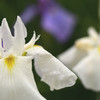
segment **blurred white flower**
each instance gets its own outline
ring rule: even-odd
[[[50,86],[51,90],[56,89],[60,89],[66,87],[68,87],[74,85],[77,78],[76,75],[67,68],[58,60],[52,55],[40,46],[38,45],[34,45],[37,40],[38,40],[39,36],[36,38],[35,32],[31,40],[26,44],[25,43],[25,39],[27,36],[27,31],[23,23],[20,18],[21,17],[17,17],[17,20],[14,27],[15,31],[15,32],[14,36],[12,36],[8,25],[6,19],[4,18],[1,25],[0,30],[0,72],[0,100],[45,100],[45,98],[41,96],[41,95],[38,90],[36,85],[32,71],[32,59],[34,59],[36,71],[39,75],[41,78],[41,80],[48,84]]]
[[[97,35],[97,33],[93,28],[89,28],[88,30],[89,36],[84,38],[82,38],[76,41],[74,46],[72,47],[67,51],[65,51],[65,52],[58,56],[61,61],[76,73],[82,82],[82,84],[83,84],[85,88],[90,89],[96,91],[100,91],[100,45],[99,47],[100,43],[100,37],[98,33]]]
[[[93,50],[83,59],[73,68],[73,70],[78,76],[82,82],[82,84],[83,84],[85,88],[90,89],[94,91],[100,92],[100,46],[99,46]]]
[[[71,69],[78,63],[80,62],[78,61],[81,61],[84,57],[88,55],[89,52],[100,44],[100,37],[93,27],[90,27],[88,30],[88,32],[89,36],[81,38],[77,40],[76,41],[74,45],[75,46],[73,46],[69,49],[58,56],[58,57],[67,67]]]

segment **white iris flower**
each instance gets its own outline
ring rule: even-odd
[[[99,46],[93,50],[83,59],[73,68],[73,70],[78,76],[82,82],[82,84],[83,84],[85,88],[90,89],[94,91],[100,92],[100,46]]]
[[[89,36],[81,38],[77,40],[76,41],[74,45],[75,46],[73,46],[69,49],[58,56],[58,57],[65,65],[71,69],[78,63],[80,62],[78,61],[81,61],[84,57],[88,55],[91,50],[97,47],[100,43],[100,37],[93,27],[90,27],[88,30],[88,32]]]
[[[97,33],[93,28],[89,28],[88,30],[89,36],[84,38],[82,38],[76,41],[74,46],[72,47],[67,51],[66,51],[60,55],[58,56],[61,61],[76,73],[82,82],[85,87],[85,88],[90,89],[96,91],[100,91],[100,45],[99,47],[100,43],[100,35],[98,34]]]
[[[77,78],[76,75],[67,68],[58,60],[52,55],[40,46],[38,45],[34,45],[37,40],[40,37],[36,38],[35,32],[31,40],[26,44],[25,43],[25,39],[27,36],[27,31],[23,23],[20,18],[21,17],[17,17],[17,20],[14,27],[14,36],[12,36],[8,25],[6,19],[4,18],[0,27],[0,50],[0,100],[45,100],[45,98],[41,96],[41,95],[38,90],[36,85],[32,71],[32,59],[36,60],[34,62],[36,71],[41,78],[42,81],[46,83],[50,86],[51,90],[56,89],[60,89],[66,87],[68,87],[74,85]]]

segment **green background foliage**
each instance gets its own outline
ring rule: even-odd
[[[78,16],[78,22],[76,26],[72,36],[69,40],[69,41],[64,44],[61,44],[56,41],[52,36],[43,30],[42,29],[40,26],[40,16],[36,16],[36,18],[26,25],[28,32],[28,36],[26,39],[27,43],[29,41],[32,36],[33,32],[33,30],[35,30],[37,34],[41,34],[41,36],[39,40],[38,40],[36,44],[42,45],[44,48],[50,52],[55,56],[66,50],[71,46],[74,44],[75,40],[81,37],[86,36],[87,36],[87,31],[88,27],[92,26],[95,27],[98,32],[99,32],[100,26],[99,28],[100,22],[100,21],[98,17],[98,0],[57,0],[59,1],[55,0],[64,8],[67,9]],[[36,81],[38,88],[41,94],[48,100],[95,100],[99,98],[99,94],[95,92],[88,90],[84,88],[79,80],[77,80],[76,84],[72,87],[59,90],[54,90],[56,91],[51,92],[49,88],[45,83],[41,82],[39,77],[35,72],[34,68],[33,66],[33,71]],[[12,29],[13,26],[16,20],[16,16],[21,14],[24,9],[30,4],[35,4],[38,2],[35,0],[0,0],[0,23],[2,19],[2,18],[6,17],[10,27]]]

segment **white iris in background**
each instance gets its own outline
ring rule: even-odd
[[[94,28],[90,27],[88,30],[88,32],[89,36],[81,38],[77,40],[76,41],[74,45],[75,46],[73,46],[69,49],[58,56],[58,57],[67,67],[71,69],[78,63],[80,62],[78,61],[80,61],[89,54],[90,51],[95,48],[100,44],[100,37],[97,32],[96,32]]]
[[[14,27],[14,36],[12,36],[8,25],[6,19],[4,18],[1,25],[0,30],[0,53],[0,100],[45,100],[45,98],[41,96],[41,95],[38,90],[36,85],[32,71],[32,59],[36,60],[34,62],[36,71],[41,78],[42,81],[46,83],[50,86],[51,90],[56,89],[60,89],[66,87],[68,87],[74,85],[77,78],[76,75],[67,68],[58,60],[52,55],[40,46],[36,45],[34,45],[36,41],[37,41],[39,37],[37,39],[34,32],[34,34],[31,40],[26,44],[25,43],[25,39],[27,35],[27,32],[25,27],[23,23],[20,18],[21,17],[17,17],[17,20]]]
[[[58,56],[58,57],[62,62],[76,73],[82,82],[84,86],[88,89],[90,89],[96,91],[100,91],[100,45],[99,47],[100,43],[100,35],[98,35],[96,31],[92,28],[89,28],[88,30],[89,36],[87,37],[82,38],[77,40],[75,43],[75,45],[71,47],[71,48]]]

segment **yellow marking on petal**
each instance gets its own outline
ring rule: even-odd
[[[100,54],[100,46],[98,46],[98,51]]]
[[[38,45],[37,45],[33,45],[33,47],[42,47]]]
[[[24,51],[29,49],[33,47],[42,47],[38,45],[28,45],[25,49],[24,47]]]
[[[88,43],[76,42],[75,44],[76,48],[87,51],[91,49],[92,49],[92,45],[88,44]]]
[[[15,63],[15,57],[12,55],[8,56],[8,57],[4,59],[5,63],[5,64],[10,72],[11,72],[12,69]]]
[[[21,55],[24,56],[28,55],[27,54],[27,52],[25,52]]]

